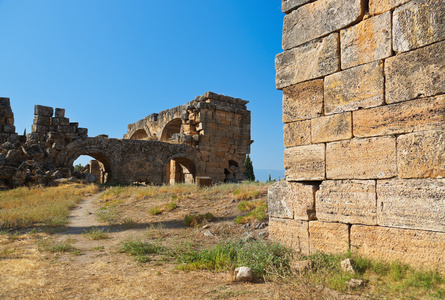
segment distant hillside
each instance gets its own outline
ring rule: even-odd
[[[285,170],[263,169],[254,169],[255,179],[261,182],[266,181],[269,179],[269,174],[270,174],[273,181],[274,177],[277,181],[281,178],[284,178],[284,174]]]

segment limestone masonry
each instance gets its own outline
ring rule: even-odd
[[[123,139],[112,139],[105,135],[94,137],[87,137],[88,130],[80,127],[66,118],[64,109],[36,105],[32,132],[26,135],[15,134],[14,119],[9,98],[0,98],[0,188],[10,188],[24,185],[47,184],[73,176],[73,163],[80,155],[88,155],[96,159],[85,169],[89,174],[75,174],[91,181],[127,183],[141,183],[154,184],[192,182],[201,178],[200,182],[235,182],[244,179],[243,163],[250,150],[250,112],[245,108],[248,101],[208,92],[184,105],[149,116],[133,124],[128,125],[128,131]]]
[[[270,234],[273,239],[285,243],[306,254],[322,251],[333,253],[350,251],[376,259],[396,260],[416,266],[445,270],[445,0],[282,0],[282,9],[285,14],[283,29],[283,52],[276,56],[276,87],[283,91],[283,110],[286,181],[277,183],[269,189]]]

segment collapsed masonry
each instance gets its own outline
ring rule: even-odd
[[[445,150],[445,2],[434,0],[316,0],[282,0],[282,8],[285,13],[283,31],[283,52],[276,56],[276,88],[283,90],[283,110],[286,181],[275,184],[269,191],[270,234],[273,239],[283,242],[306,254],[320,251],[334,253],[349,251],[376,259],[395,260],[421,267],[430,267],[445,271]]]
[[[88,129],[79,128],[77,123],[70,122],[65,116],[65,109],[35,105],[35,115],[31,133],[22,136],[15,133],[14,121],[9,98],[0,98],[0,188],[6,188],[39,184],[46,185],[63,178],[69,178],[73,173],[73,163],[80,155],[87,155],[94,158],[88,170],[94,176],[87,176],[102,182],[132,183],[139,182],[151,184],[194,182],[197,177],[211,177],[213,182],[237,181],[244,179],[243,163],[250,150],[250,112],[245,108],[248,101],[207,92],[204,96],[200,96],[185,105],[155,114],[128,126],[128,134],[122,139],[112,139],[105,135],[94,137],[87,137]]]

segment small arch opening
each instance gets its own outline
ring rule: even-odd
[[[195,181],[196,169],[195,165],[193,161],[187,158],[180,157],[172,159],[167,163],[166,168],[166,183],[170,184],[183,183],[194,183]]]
[[[169,141],[173,136],[175,134],[181,133],[182,120],[179,117],[168,122],[164,128],[161,135],[161,141],[164,142],[169,142]]]
[[[149,136],[145,130],[143,129],[139,129],[134,132],[130,139],[135,140],[149,140]]]
[[[225,177],[224,182],[226,183],[233,182],[231,183],[236,183],[240,180],[238,179],[239,171],[239,164],[235,161],[233,160],[229,160],[228,162],[229,168],[225,168],[224,171]]]
[[[73,175],[78,178],[83,179],[90,182],[105,183],[111,181],[111,173],[112,175],[111,165],[108,159],[104,156],[100,154],[90,154],[88,155],[80,155],[73,163]]]

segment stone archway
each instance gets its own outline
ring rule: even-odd
[[[149,140],[149,136],[145,130],[143,129],[139,129],[134,132],[130,138],[132,140]]]
[[[113,181],[113,168],[111,160],[107,156],[101,152],[96,150],[89,150],[86,148],[75,152],[66,160],[66,165],[73,169],[73,165],[77,158],[81,156],[89,156],[93,158],[97,161],[97,165],[93,168],[92,174],[96,175],[98,178],[97,182],[101,183],[105,183]]]
[[[164,127],[162,131],[161,137],[161,141],[163,142],[167,142],[172,138],[175,133],[181,133],[182,119],[180,118],[175,118],[168,122]]]
[[[197,171],[197,166],[196,162],[192,159],[185,156],[175,155],[167,160],[164,170],[165,170],[165,183],[169,184],[182,183],[194,183]]]

